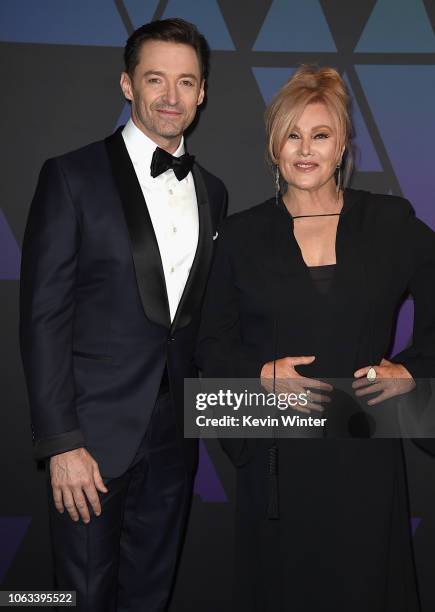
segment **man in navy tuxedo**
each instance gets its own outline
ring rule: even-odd
[[[226,210],[226,191],[222,182],[199,165],[185,152],[183,135],[203,100],[208,61],[208,44],[193,25],[178,18],[147,23],[131,35],[124,50],[125,70],[121,77],[121,89],[131,104],[131,119],[110,137],[44,163],[30,211],[23,243],[20,334],[22,354],[30,401],[35,457],[47,461],[50,519],[57,588],[77,590],[77,609],[95,612],[155,612],[167,609],[185,529],[197,460],[197,443],[183,436],[183,378],[197,376],[193,358],[201,304],[213,251],[213,239]]]

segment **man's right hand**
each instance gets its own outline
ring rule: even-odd
[[[50,458],[50,470],[54,501],[56,509],[63,514],[65,507],[74,521],[79,521],[80,515],[84,523],[90,522],[90,516],[86,496],[96,516],[101,515],[101,506],[97,490],[104,493],[109,492],[102,479],[97,463],[85,448],[80,448],[55,455]]]

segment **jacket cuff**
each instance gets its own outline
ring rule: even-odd
[[[410,373],[417,383],[417,379],[427,379],[434,378],[435,367],[435,363],[433,359],[420,357],[408,356],[405,351],[396,355],[389,360],[393,362],[403,365]]]
[[[66,432],[37,440],[34,443],[34,455],[35,459],[39,460],[74,449],[86,446],[84,437],[82,431],[79,429]]]

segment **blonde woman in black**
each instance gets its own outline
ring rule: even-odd
[[[354,379],[354,396],[379,405],[395,393],[380,388],[386,380],[400,381],[402,394],[412,389],[419,378],[433,377],[435,369],[435,233],[415,216],[411,203],[404,199],[345,188],[350,170],[352,144],[348,94],[342,78],[334,69],[302,66],[280,90],[267,111],[268,154],[279,184],[279,196],[230,217],[221,231],[204,306],[197,360],[206,377],[261,377],[265,385],[275,374],[277,379],[291,379],[302,389],[309,386],[308,379],[340,378]],[[224,447],[237,469],[236,582],[235,609],[250,612],[418,612],[419,606],[412,548],[403,447],[400,439],[365,439],[349,437],[279,440],[279,520],[270,520],[267,465],[270,440],[224,440]],[[415,300],[413,345],[389,360],[387,356],[398,307],[407,291]],[[318,407],[319,394],[327,398],[329,386],[323,386],[310,406],[313,411]],[[375,378],[377,395],[367,386]]]

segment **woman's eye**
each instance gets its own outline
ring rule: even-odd
[[[319,139],[328,138],[329,136],[329,134],[324,133],[320,133],[315,135],[315,138],[321,138]]]
[[[298,134],[294,133],[290,133],[288,137],[290,139],[297,139],[299,137]]]

